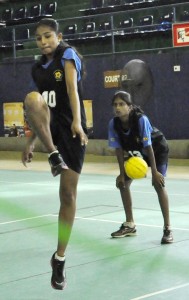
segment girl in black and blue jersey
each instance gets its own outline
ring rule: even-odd
[[[164,231],[161,243],[165,244],[173,242],[172,231],[171,233],[170,227],[168,197],[166,192],[164,178],[166,174],[168,159],[168,145],[163,133],[151,125],[149,119],[140,108],[132,103],[130,94],[124,91],[117,91],[112,100],[112,104],[115,116],[109,123],[109,146],[115,149],[116,154],[120,170],[120,174],[116,180],[116,185],[120,190],[121,195],[126,217],[126,222],[123,223],[118,231],[111,233],[112,237],[123,237],[136,234],[136,227],[134,221],[132,209],[132,200],[130,191],[130,187],[132,180],[126,176],[124,167],[125,151],[129,157],[135,155],[142,156],[151,168],[152,176],[152,183],[157,193],[164,220]]]
[[[26,146],[22,154],[22,161],[25,166],[32,159],[36,136],[43,143],[47,150],[52,173],[54,177],[60,174],[60,186],[59,190],[60,200],[60,204],[58,228],[58,243],[57,250],[53,255],[51,260],[52,270],[51,284],[53,288],[61,290],[65,288],[66,282],[65,271],[64,267],[65,263],[65,252],[70,236],[75,215],[76,205],[77,186],[84,159],[85,149],[88,140],[86,126],[86,121],[83,103],[82,94],[83,60],[79,53],[62,40],[62,35],[59,31],[58,23],[52,19],[45,18],[37,23],[35,31],[36,43],[42,54],[41,60],[33,65],[32,72],[32,77],[37,91],[33,91],[26,96],[25,103],[26,116],[34,134],[29,138]]]

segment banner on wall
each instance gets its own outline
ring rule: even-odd
[[[23,103],[21,102],[16,102],[12,103],[3,103],[4,126],[4,136],[8,137],[19,136],[24,136],[28,137],[31,136],[32,132],[28,125],[24,114]],[[17,128],[18,134],[17,136],[15,133],[15,127]]]
[[[4,135],[7,136],[16,136],[14,132],[14,126],[16,126],[19,132],[19,135],[23,135],[24,131],[24,122],[23,103],[21,102],[16,102],[14,103],[3,103],[3,107],[4,123]]]
[[[189,23],[175,23],[172,25],[172,29],[173,45],[174,47],[189,46]]]
[[[91,138],[93,137],[93,115],[92,100],[83,100],[85,111],[86,116],[86,120],[88,132],[88,137]]]
[[[119,87],[119,83],[121,70],[112,70],[110,71],[105,71],[104,74],[104,87],[107,88],[117,88]]]
[[[14,123],[17,128],[20,136],[27,136],[27,137],[31,135],[31,131],[28,125],[24,115],[23,103],[21,102],[16,102],[14,103],[4,103],[3,105],[4,125],[4,134],[6,137],[15,136],[14,131]],[[92,100],[84,100],[84,106],[86,115],[87,127],[89,133],[89,137],[93,137],[93,117],[92,104]]]

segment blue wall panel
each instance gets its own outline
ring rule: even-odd
[[[152,71],[155,83],[154,90],[154,99],[143,108],[150,117],[152,122],[163,131],[168,139],[189,139],[189,87],[188,83],[189,77],[189,70],[188,51],[181,54],[151,54],[131,55],[121,54],[104,56],[88,57],[86,59],[87,76],[84,83],[84,98],[93,100],[94,139],[107,139],[107,131],[108,123],[112,115],[111,99],[116,89],[114,88],[104,88],[104,83],[103,72],[110,70],[120,70],[130,59],[141,59],[148,63]],[[16,102],[23,101],[26,94],[28,92],[31,78],[30,72],[33,61],[29,62],[17,62],[15,69],[13,63],[8,63],[0,65],[0,76],[1,80],[0,91],[0,136],[3,136],[3,102]],[[172,70],[174,65],[181,65],[181,72],[175,72]]]
[[[189,68],[188,53],[185,53],[179,56],[174,54],[162,54],[128,55],[117,55],[113,58],[112,56],[106,57],[91,58],[87,60],[88,77],[85,83],[85,93],[88,98],[92,98],[94,102],[93,106],[94,110],[94,137],[102,139],[107,137],[107,124],[112,116],[111,102],[111,98],[114,93],[115,89],[105,89],[103,85],[103,72],[107,70],[116,70],[121,69],[130,59],[141,59],[148,63],[152,71],[155,83],[154,88],[154,99],[143,108],[150,117],[152,122],[163,131],[168,139],[189,139],[189,86],[188,82],[189,76]],[[178,72],[174,72],[173,69],[174,65],[180,65],[182,71]]]
[[[31,67],[33,63],[33,62],[20,62],[15,65],[12,63],[5,63],[0,65],[0,136],[4,136],[4,130],[3,109],[3,103],[10,102],[23,102],[26,94],[29,90],[31,80],[30,73]]]

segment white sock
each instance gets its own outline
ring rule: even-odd
[[[58,152],[60,151],[56,150],[54,151],[49,154],[48,153],[48,157],[49,159],[51,155],[55,153],[60,153]]]
[[[134,228],[135,226],[134,222],[124,222],[124,225],[130,227],[130,228]]]
[[[65,261],[65,254],[62,258],[62,256],[58,256],[57,252],[56,254],[55,252],[55,259],[59,260],[60,261]]]

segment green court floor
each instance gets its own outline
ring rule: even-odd
[[[118,239],[111,239],[109,234],[119,228],[124,219],[124,215],[118,190],[115,187],[115,172],[104,174],[84,169],[79,182],[76,220],[74,226],[66,257],[67,287],[64,291],[53,290],[50,285],[51,269],[49,261],[56,248],[57,238],[57,216],[59,205],[58,192],[59,178],[53,178],[48,170],[41,171],[29,170],[11,170],[11,165],[6,169],[0,169],[0,300],[7,300],[135,300],[144,299],[189,300],[189,294],[189,188],[189,181],[181,176],[168,176],[166,182],[170,200],[170,210],[174,241],[173,245],[161,245],[160,241],[162,236],[163,222],[157,198],[151,184],[150,175],[145,179],[134,181],[132,187],[133,197],[134,215],[137,228],[137,236]]]

